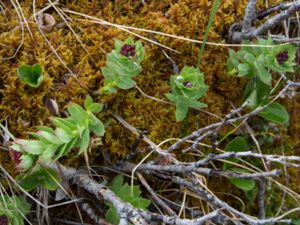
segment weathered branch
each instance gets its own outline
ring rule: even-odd
[[[118,213],[121,217],[122,224],[126,224],[126,220],[134,224],[146,225],[151,221],[156,221],[161,222],[166,224],[179,225],[200,225],[215,218],[219,216],[219,210],[210,213],[199,218],[193,219],[181,219],[177,217],[173,216],[168,216],[152,213],[141,209],[137,209],[128,203],[123,202],[114,192],[104,185],[97,182],[91,178],[89,176],[87,172],[83,170],[78,170],[60,165],[60,170],[66,178],[72,179],[74,183],[81,187],[98,198],[102,197],[106,201],[110,202],[116,209]],[[56,170],[58,169],[55,163],[50,163],[46,165]]]
[[[198,186],[196,182],[190,182],[184,179],[177,177],[172,177],[171,181],[178,184],[186,187],[200,195],[203,199],[211,203],[215,207],[220,209],[224,209],[233,214],[242,220],[244,220],[248,224],[255,225],[272,224],[279,223],[283,223],[290,224],[292,221],[289,219],[284,220],[277,218],[260,219],[250,216],[239,211],[235,209],[230,206],[225,202],[224,202],[215,196],[200,188],[199,185]]]
[[[264,23],[260,26],[256,28],[251,26],[251,22],[257,17],[256,13],[253,17],[253,5],[255,1],[249,1],[246,11],[249,13],[245,15],[244,22],[241,30],[240,31],[236,29],[232,28],[229,30],[233,32],[229,34],[230,40],[232,42],[238,43],[242,41],[243,40],[248,39],[257,38],[264,33],[277,26],[283,21],[287,19],[291,16],[297,11],[300,10],[300,2],[298,1],[283,5],[279,5],[273,9],[270,9],[271,12],[286,8],[288,5],[288,8],[269,19]],[[260,13],[260,18],[265,16],[265,14]],[[232,26],[236,27],[236,24],[232,25]],[[269,12],[265,13],[269,15]]]
[[[264,219],[265,217],[265,203],[264,205],[265,197],[266,181],[265,179],[260,179],[258,187],[259,185],[258,198],[259,213],[258,217],[261,219]]]
[[[220,159],[233,158],[249,157],[258,158],[262,158],[270,162],[276,162],[281,164],[284,165],[297,168],[300,168],[300,163],[296,163],[288,162],[289,161],[295,161],[300,162],[300,157],[296,156],[291,156],[271,155],[267,155],[256,153],[254,153],[250,151],[245,151],[247,152],[227,152],[219,154],[212,154],[214,153],[209,154],[204,158],[196,162],[191,164],[192,165],[196,167],[204,166],[208,164],[209,162]]]
[[[144,164],[140,164],[136,169],[134,164],[127,163],[121,167],[116,167],[113,169],[119,170],[125,172],[130,172],[134,169],[139,172],[151,171],[170,172],[184,174],[193,173],[191,172],[209,176],[220,177],[231,177],[244,179],[248,179],[259,180],[260,178],[275,177],[279,176],[280,174],[280,170],[274,170],[266,172],[256,173],[240,173],[229,171],[221,170],[206,168],[198,168],[198,164],[186,165],[160,165]],[[233,155],[232,154],[228,154],[224,157],[228,158]],[[205,165],[211,160],[214,160],[210,157]]]
[[[252,23],[256,18],[256,0],[249,0],[247,6],[245,10],[245,14],[242,29],[242,34],[251,32],[252,24]]]
[[[158,197],[154,191],[150,186],[148,183],[140,173],[137,173],[137,177],[138,176],[140,181],[142,184],[148,191],[151,195],[153,199],[157,204],[158,205],[162,207],[168,214],[172,216],[176,216],[176,214],[163,200]]]
[[[245,119],[248,119],[256,115],[263,110],[268,107],[271,103],[275,101],[281,96],[292,86],[296,87],[300,87],[300,83],[298,82],[287,81],[287,83],[282,89],[268,104],[261,106],[258,107],[252,111],[241,116],[227,120],[226,119],[225,125],[232,124],[241,121]],[[223,124],[223,122],[218,122],[199,129],[195,131],[183,138],[178,141],[172,145],[165,151],[170,152],[171,152],[175,150],[181,146],[182,144],[188,140],[198,137],[204,133],[216,128]],[[214,132],[210,132],[211,135]]]
[[[85,203],[81,203],[80,206],[83,211],[97,224],[102,225],[111,225],[113,224],[109,223],[97,215],[95,210],[91,207],[90,206],[89,204],[84,202]]]

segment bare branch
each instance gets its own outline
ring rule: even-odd
[[[265,179],[261,179],[259,182],[258,200],[259,211],[259,215],[257,216],[261,219],[264,219],[265,217],[265,203],[264,205],[265,195],[266,181]]]
[[[168,214],[172,216],[176,216],[176,214],[163,200],[158,197],[154,191],[150,186],[148,183],[140,173],[137,173],[137,175],[142,184],[148,191],[151,195],[154,201],[165,210]]]
[[[103,219],[98,216],[93,208],[92,209],[88,203],[83,203],[81,204],[80,205],[80,206],[85,213],[97,224],[102,225],[111,225],[113,224],[109,223]]]
[[[242,34],[250,32],[252,27],[252,23],[256,18],[256,0],[249,0],[247,6],[245,10],[245,14],[242,29]]]
[[[251,179],[258,180],[261,178],[272,177],[276,177],[280,175],[280,170],[274,170],[266,172],[256,173],[250,173],[248,174],[244,173],[240,173],[229,171],[220,170],[207,168],[198,168],[197,164],[187,165],[162,165],[144,164],[140,164],[138,168],[137,167],[137,171],[141,172],[150,171],[170,172],[177,173],[183,173],[187,174],[192,172],[209,176],[220,177],[232,177],[244,179]],[[126,172],[130,172],[135,168],[134,164],[127,163],[121,167],[115,167],[114,169]],[[206,165],[209,162],[207,161],[208,162],[204,164]],[[208,159],[209,161],[213,159]]]
[[[248,119],[256,115],[260,112],[266,108],[272,103],[278,99],[281,96],[292,86],[300,87],[300,83],[298,82],[287,81],[287,83],[282,89],[268,104],[261,106],[258,107],[252,111],[248,113],[238,117],[230,119],[226,121],[226,124],[233,124],[233,123],[241,121],[245,119]],[[169,147],[166,151],[169,152],[173,151],[181,146],[184,142],[193,138],[198,137],[205,132],[207,132],[212,129],[214,129],[218,127],[224,123],[222,122],[218,122],[199,129],[193,132],[189,135],[181,139],[174,144]],[[214,132],[210,132],[211,135]]]
[[[129,221],[134,224],[139,224],[146,225],[149,223],[146,221],[156,221],[161,222],[166,224],[179,225],[200,225],[215,218],[219,216],[219,209],[213,212],[196,219],[181,219],[177,217],[171,216],[173,217],[152,213],[141,209],[137,209],[128,203],[124,203],[114,192],[104,185],[97,182],[88,176],[88,172],[81,170],[76,170],[72,168],[67,168],[60,164],[60,170],[64,175],[66,177],[73,180],[73,182],[98,198],[101,197],[106,201],[110,202],[116,209],[118,213],[121,217],[122,224],[126,224],[125,219]],[[46,165],[56,170],[57,170],[56,163],[49,163]]]
[[[197,167],[203,166],[214,160],[230,158],[250,157],[257,158],[262,158],[270,162],[275,162],[279,163],[283,165],[289,166],[297,168],[300,168],[300,164],[292,163],[286,161],[295,161],[300,162],[300,157],[296,156],[291,156],[271,155],[267,155],[256,153],[250,152],[252,151],[248,151],[246,152],[227,152],[220,154],[209,154],[203,159],[191,164]]]
[[[247,224],[255,225],[272,224],[279,223],[283,223],[290,224],[292,221],[290,219],[282,220],[278,218],[259,219],[248,215],[241,212],[235,209],[230,206],[225,202],[224,202],[215,196],[202,189],[194,182],[190,182],[184,179],[177,177],[172,177],[171,181],[180,185],[182,185],[192,190],[197,193],[204,199],[209,202],[217,208],[222,209],[224,209],[233,214],[242,220],[243,220],[248,223]]]
[[[277,26],[283,21],[287,19],[291,16],[297,11],[300,10],[300,2],[298,1],[293,2],[289,4],[281,5],[279,5],[271,10],[270,9],[271,12],[275,11],[286,8],[288,5],[287,9],[286,9],[269,19],[267,21],[257,28],[251,27],[251,22],[257,17],[256,13],[253,17],[253,5],[255,1],[249,1],[246,11],[249,13],[245,15],[243,26],[241,31],[236,30],[238,29],[232,28],[229,30],[233,33],[230,33],[229,36],[231,41],[235,43],[241,42],[243,40],[248,39],[257,38],[264,33]],[[260,18],[270,13],[270,12],[268,12],[264,14],[260,13]],[[237,23],[232,26],[236,27]]]

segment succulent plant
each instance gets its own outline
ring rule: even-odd
[[[166,94],[166,96],[171,102],[175,103],[176,107],[176,120],[179,121],[183,120],[187,116],[188,108],[202,108],[207,106],[207,105],[198,101],[197,100],[203,96],[206,92],[208,88],[204,82],[204,74],[197,68],[185,66],[179,75],[171,76],[171,93]]]
[[[21,66],[20,66],[17,71],[19,77],[23,82],[32,87],[36,88],[40,85],[44,78],[43,74],[43,69],[41,65],[39,64],[29,65],[25,64]]]
[[[84,102],[85,110],[77,104],[73,103],[68,106],[68,111],[71,117],[65,118],[54,117],[50,120],[56,127],[55,129],[45,126],[39,127],[37,133],[29,133],[35,138],[31,140],[19,139],[15,140],[11,147],[15,151],[21,153],[21,162],[18,163],[19,168],[26,170],[34,166],[36,161],[43,162],[47,162],[51,160],[56,160],[65,155],[73,148],[79,147],[79,154],[83,153],[87,148],[89,143],[91,131],[98,136],[104,136],[104,124],[93,114],[102,111],[103,105],[99,103],[94,103],[91,97],[89,95]],[[19,156],[16,153],[12,154],[13,159],[19,160]]]
[[[128,38],[124,43],[116,39],[115,45],[115,49],[107,55],[107,61],[106,66],[101,69],[103,75],[105,79],[104,86],[100,91],[105,94],[112,93],[116,93],[118,88],[125,90],[131,88],[135,85],[135,81],[132,79],[140,73],[142,69],[140,65],[141,62],[144,58],[144,49],[140,41],[134,42],[132,38]]]

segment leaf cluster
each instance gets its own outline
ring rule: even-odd
[[[166,96],[171,102],[175,103],[176,107],[176,120],[179,121],[183,120],[187,116],[189,108],[196,108],[198,109],[208,106],[204,103],[196,101],[203,96],[206,92],[208,88],[204,82],[204,74],[197,68],[185,66],[179,75],[171,76],[171,93],[166,94]]]
[[[19,77],[23,82],[32,87],[37,88],[41,83],[44,79],[43,73],[43,69],[41,65],[39,64],[30,65],[24,64],[17,69],[17,73]]]
[[[278,45],[276,46],[272,39],[258,39],[255,46],[251,47],[247,46],[243,46],[240,51],[236,52],[230,49],[229,52],[229,58],[227,62],[228,69],[230,74],[236,74],[240,77],[252,78],[257,76],[260,81],[269,86],[271,86],[272,76],[271,71],[279,73],[294,72],[293,66],[294,66],[295,55],[297,48],[294,44],[282,45]],[[272,45],[275,47],[266,47]]]
[[[26,200],[24,197],[18,196],[12,196],[2,195],[0,199],[0,218],[1,216],[5,216],[7,217],[9,222],[8,225],[24,225],[24,216],[30,212],[31,206]]]
[[[15,178],[17,182],[23,189],[27,191],[31,191],[40,186],[41,186],[51,191],[53,191],[59,188],[60,178],[57,172],[54,169],[38,166],[28,173],[28,174],[24,175],[20,175]]]
[[[243,137],[239,136],[237,137],[236,137],[228,143],[225,147],[225,151],[230,152],[241,152],[246,151],[247,146],[247,142],[246,141]],[[236,178],[228,178],[229,181],[234,185],[245,192],[253,190],[255,187],[255,181],[246,179]],[[223,168],[223,169],[239,173],[245,173],[249,172],[247,170],[233,165],[229,163],[224,163]],[[231,162],[238,163],[240,159],[233,158],[229,158],[231,159],[226,159]]]
[[[115,49],[107,55],[107,59],[106,66],[100,69],[105,79],[104,86],[100,91],[105,94],[112,93],[116,93],[118,88],[125,90],[131,88],[135,85],[135,81],[132,79],[140,73],[142,69],[140,64],[144,58],[144,49],[142,45],[141,41],[134,42],[133,38],[129,38],[123,42],[116,40],[115,45]],[[126,53],[126,49],[124,50],[127,46],[131,48],[131,51]]]
[[[34,138],[30,140],[18,139],[14,141],[11,147],[14,150],[22,153],[21,160],[19,167],[26,170],[29,169],[38,162],[47,162],[51,160],[57,160],[68,153],[71,149],[79,147],[78,155],[87,150],[90,138],[90,132],[92,132],[98,136],[104,136],[104,124],[93,114],[100,112],[104,108],[102,104],[93,102],[92,98],[89,95],[85,100],[84,104],[85,110],[77,104],[73,103],[68,106],[68,111],[70,115],[68,118],[63,118],[55,117],[51,118],[51,122],[57,128],[53,129],[47,126],[42,126],[38,128],[38,132],[29,134]]]
[[[297,47],[293,44],[281,45],[275,45],[272,39],[258,39],[255,44],[257,46],[243,46],[240,50],[236,52],[230,49],[229,52],[229,57],[227,63],[229,74],[249,79],[244,92],[244,99],[248,101],[249,108],[253,109],[259,106],[268,104],[268,99],[272,86],[272,73],[279,73],[294,72],[293,66],[295,65],[294,61],[295,61]],[[258,114],[260,116],[270,121],[281,124],[287,123],[289,119],[289,116],[285,108],[278,103],[271,103],[268,107]]]
[[[141,193],[140,187],[137,185],[135,185],[131,188],[126,182],[125,185],[123,180],[124,180],[123,176],[119,175],[114,178],[114,179],[111,185],[109,186],[112,191],[123,201],[131,204],[133,207],[141,209],[147,209],[151,202],[149,199],[147,199],[140,197]],[[106,220],[114,224],[118,224],[120,219],[117,210],[110,202],[106,204],[110,207],[109,208],[106,213]]]

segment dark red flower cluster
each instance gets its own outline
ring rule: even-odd
[[[0,218],[0,225],[8,225],[8,221],[9,223],[7,216],[3,215],[1,215]]]
[[[278,53],[276,57],[278,63],[281,64],[282,64],[288,60],[289,56],[288,55],[288,51],[285,51]]]
[[[188,88],[192,88],[193,86],[194,85],[190,82],[184,82],[183,85]]]
[[[135,46],[134,45],[124,44],[121,49],[120,52],[120,54],[125,55],[123,56],[130,57],[128,56],[134,57],[136,53],[135,48]]]
[[[20,152],[18,152],[14,150],[10,150],[9,153],[10,156],[12,160],[15,164],[17,166],[21,163],[21,159],[22,153]]]

